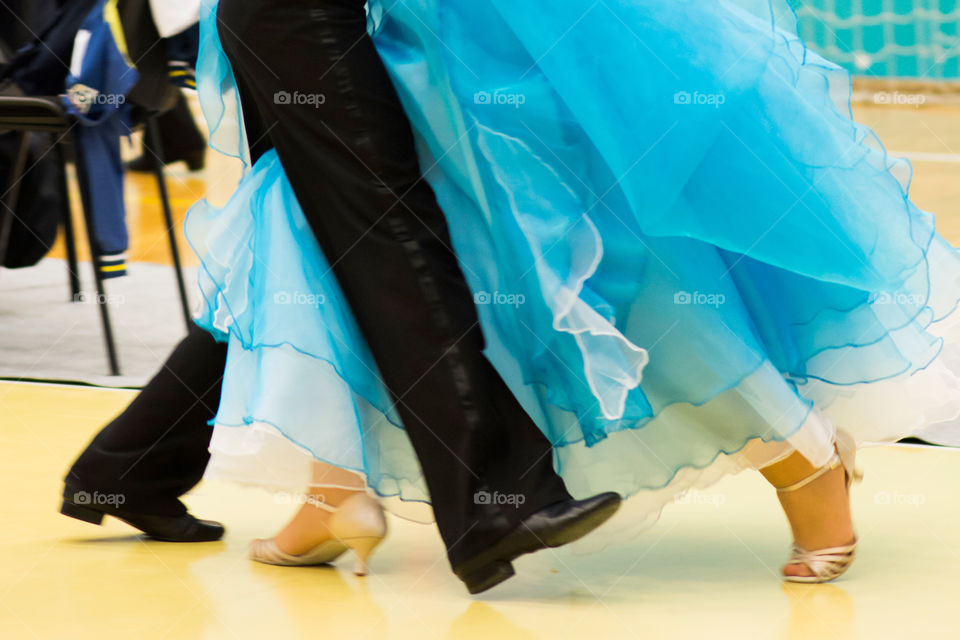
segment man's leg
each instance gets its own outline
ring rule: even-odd
[[[75,462],[65,478],[64,514],[99,523],[97,513],[115,515],[157,537],[188,541],[220,538],[222,526],[193,519],[179,498],[201,480],[209,457],[208,448],[212,430],[208,423],[216,414],[226,358],[226,345],[218,343],[205,331],[193,325],[190,333],[173,352],[163,367],[126,409],[97,435]]]
[[[423,467],[439,526],[454,568],[468,564],[545,507],[573,502],[552,466],[552,448],[482,353],[483,339],[472,298],[452,249],[445,219],[428,184],[421,177],[410,127],[390,80],[366,32],[364,0],[220,0],[220,36],[244,96],[244,115],[251,142],[267,137],[275,147],[309,223],[334,270],[374,356]],[[511,504],[494,504],[473,498],[487,493],[516,494]]]

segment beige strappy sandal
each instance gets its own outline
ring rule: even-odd
[[[812,576],[784,576],[784,581],[800,583],[820,583],[832,581],[847,571],[854,561],[858,541],[855,537],[851,544],[811,551],[794,544],[787,564],[803,564],[811,570]],[[844,466],[848,491],[852,482],[859,480],[862,475],[855,470],[853,449],[848,449],[844,460],[836,452],[827,464],[805,478],[791,485],[777,489],[777,493],[786,493],[798,490],[808,485],[822,476],[840,466]]]

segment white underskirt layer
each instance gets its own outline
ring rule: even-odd
[[[813,383],[799,387],[802,396],[818,399],[818,405],[792,435],[781,441],[751,440],[736,452],[720,454],[704,468],[683,467],[662,487],[641,490],[630,497],[616,517],[578,545],[580,550],[594,550],[615,541],[632,537],[655,522],[664,507],[691,492],[705,489],[727,475],[750,469],[760,469],[798,451],[817,466],[827,463],[838,440],[861,446],[867,443],[893,441],[912,435],[942,443],[960,446],[960,314],[954,313],[951,317],[932,326],[930,331],[945,341],[939,356],[926,369],[880,382],[842,387]],[[284,492],[298,492],[310,485],[315,458],[310,452],[287,439],[272,425],[256,422],[244,427],[216,426],[210,447],[212,456],[207,476]],[[589,448],[581,443],[563,448],[562,456],[565,478],[574,496],[590,491],[618,488],[590,485],[590,465],[604,462],[603,448],[633,446],[631,430],[624,430]],[[732,407],[726,394],[735,394],[739,403],[769,385],[769,371],[762,370],[744,380],[741,385],[696,408],[681,406],[669,407],[664,413],[665,420],[683,420],[683,411],[695,411],[702,421],[715,402],[718,419]],[[389,497],[386,506],[398,516],[422,522],[432,521],[429,504]],[[323,408],[318,406],[317,427],[337,416],[323,416]]]

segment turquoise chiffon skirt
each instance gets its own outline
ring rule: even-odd
[[[677,495],[739,469],[761,467],[797,450],[820,465],[841,445],[898,438],[930,425],[952,430],[960,410],[957,304],[960,299],[960,263],[956,250],[936,233],[933,215],[919,210],[908,198],[911,166],[888,155],[872,131],[852,121],[846,72],[806,49],[796,34],[795,15],[784,0],[564,0],[400,0],[369,5],[370,28],[417,135],[421,165],[449,220],[453,242],[477,302],[491,360],[555,447],[555,464],[575,495],[611,489],[633,498],[619,520],[630,527],[649,523]],[[205,302],[198,321],[230,346],[214,443],[214,472],[271,487],[306,485],[314,458],[363,473],[371,489],[409,504],[428,500],[418,463],[357,327],[273,152],[251,165],[226,207],[198,203],[189,214],[187,235],[202,260],[200,283]],[[233,76],[216,36],[213,2],[203,8],[200,95],[216,149],[244,159],[245,146]]]

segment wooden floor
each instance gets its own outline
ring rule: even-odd
[[[76,454],[101,424],[125,405],[133,392],[34,384],[0,383],[0,430],[2,515],[0,519],[0,639],[230,639],[234,638],[413,639],[677,639],[730,638],[812,640],[960,637],[956,602],[960,601],[960,451],[913,447],[867,449],[864,453],[865,482],[854,489],[854,508],[862,543],[857,563],[843,579],[832,585],[783,585],[775,574],[787,554],[788,530],[773,493],[754,472],[725,479],[701,499],[670,506],[656,527],[628,544],[583,557],[549,550],[517,561],[518,576],[484,596],[470,598],[447,568],[435,528],[391,519],[391,535],[372,560],[372,576],[354,578],[348,561],[331,568],[284,568],[254,564],[244,557],[248,539],[271,534],[291,510],[262,491],[206,482],[186,499],[195,514],[224,521],[229,531],[222,542],[187,545],[143,541],[125,524],[110,520],[101,529],[57,514],[62,476]]]
[[[486,596],[470,598],[448,570],[435,529],[393,519],[391,536],[373,561],[373,576],[358,580],[344,567],[296,569],[259,566],[244,558],[248,539],[272,533],[291,509],[256,490],[205,482],[186,500],[198,515],[225,521],[229,530],[224,542],[182,545],[143,541],[121,522],[109,521],[100,529],[57,514],[61,480],[70,462],[98,428],[131,399],[129,391],[0,382],[0,639],[384,638],[450,639],[575,638],[734,638],[811,639],[960,638],[960,495],[960,451],[920,448],[879,448],[865,451],[866,481],[855,489],[854,504],[862,546],[855,567],[841,582],[823,586],[782,585],[776,573],[787,552],[788,530],[771,491],[752,473],[726,479],[711,490],[712,499],[671,506],[656,527],[631,543],[597,555],[573,557],[565,552],[544,552],[517,562],[518,576]],[[937,213],[941,233],[960,245],[960,107],[859,107],[856,117],[876,129],[890,151],[912,154],[916,171],[912,195],[920,207]],[[170,263],[155,187],[150,176],[130,175],[126,194],[132,238],[129,260]],[[207,170],[191,174],[174,165],[169,173],[172,199],[178,221],[198,197],[224,202],[239,178],[239,163],[211,154]],[[182,247],[188,263],[196,263],[188,247]]]

